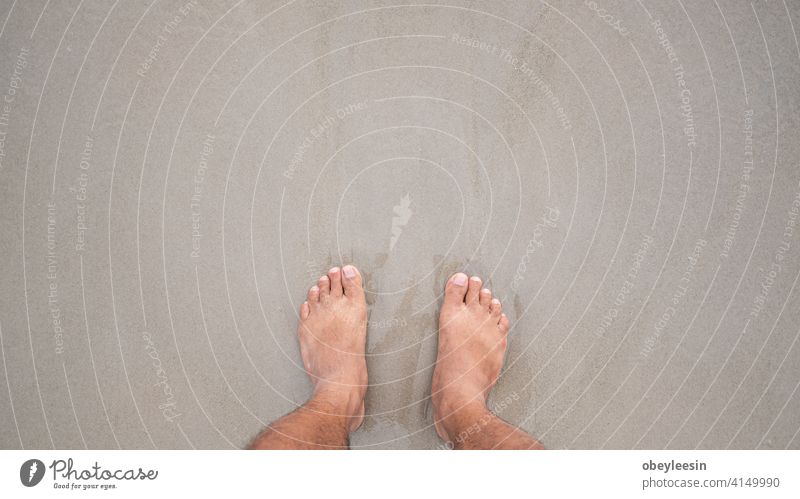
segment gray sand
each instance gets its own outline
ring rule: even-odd
[[[368,419],[350,441],[358,448],[438,448],[428,396],[435,353],[437,313],[446,276],[459,269],[488,280],[513,323],[504,373],[490,400],[500,416],[539,436],[550,448],[800,448],[800,289],[800,219],[800,84],[800,1],[762,2],[510,2],[464,1],[412,6],[388,2],[150,1],[2,1],[0,7],[0,211],[0,361],[0,448],[222,448],[243,446],[264,425],[302,403],[310,393],[296,342],[297,310],[309,286],[331,266],[353,261],[365,274],[370,306]]]

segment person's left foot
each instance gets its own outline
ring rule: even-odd
[[[334,267],[308,291],[307,300],[300,306],[300,321],[298,332],[302,359],[306,370],[315,386],[314,398],[329,406],[332,413],[350,418],[350,430],[354,431],[364,419],[364,400],[368,379],[365,357],[367,310],[360,272],[353,266],[347,265],[342,268]]]

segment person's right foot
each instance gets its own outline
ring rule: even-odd
[[[434,422],[437,433],[445,440],[451,440],[446,429],[445,421],[460,411],[477,404],[484,407],[490,390],[497,380],[501,369],[506,348],[509,322],[502,310],[501,304],[488,289],[482,289],[482,281],[476,275],[469,279],[462,272],[452,275],[446,285],[444,302],[440,313],[439,324],[438,353],[432,381],[432,400],[434,411]]]

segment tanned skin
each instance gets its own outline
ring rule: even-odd
[[[482,287],[481,279],[476,276],[469,278],[463,273],[457,273],[448,280],[445,289],[445,298],[440,312],[438,354],[432,382],[432,397],[435,427],[440,437],[458,449],[543,449],[541,443],[523,431],[505,422],[490,412],[486,405],[489,392],[498,379],[507,345],[509,322],[498,299],[493,298],[490,290]]]
[[[298,409],[274,422],[253,440],[250,449],[344,449],[349,447],[349,434],[359,427],[364,417],[364,398],[368,381],[365,357],[367,310],[361,275],[351,264],[333,268],[312,287],[300,309],[299,340],[304,367],[314,383],[314,391],[309,401]],[[500,303],[488,289],[483,289],[480,278],[457,273],[447,281],[440,319],[438,354],[432,382],[432,396],[435,428],[440,437],[458,449],[543,449],[542,445],[527,433],[505,422],[490,412],[486,405],[486,400],[500,373],[506,348],[509,323]]]
[[[301,305],[298,332],[301,355],[305,369],[314,384],[313,396],[302,407],[274,422],[251,443],[251,449],[343,449],[349,447],[349,434],[360,426],[364,416],[364,398],[368,381],[365,355],[367,311],[361,276],[355,267],[348,265],[341,269],[335,266],[308,291],[307,300]]]

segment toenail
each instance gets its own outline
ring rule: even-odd
[[[496,299],[492,299],[492,304],[496,305],[500,305],[500,301],[499,300],[495,298]]]
[[[329,273],[334,274],[339,272],[339,267],[334,267],[329,270]]]
[[[453,279],[453,284],[457,285],[458,286],[463,286],[466,284],[467,280],[466,276],[462,274],[456,274]]]
[[[319,290],[318,286],[314,285],[316,286],[312,286],[310,290],[312,292],[318,292]]]
[[[350,278],[354,278],[356,275],[356,271],[354,267],[350,265],[348,265],[342,268],[345,277]]]
[[[480,283],[481,281],[480,277],[474,276],[470,278],[472,281]]]
[[[485,294],[489,294],[490,292],[491,291],[487,288],[484,288],[480,291]]]

